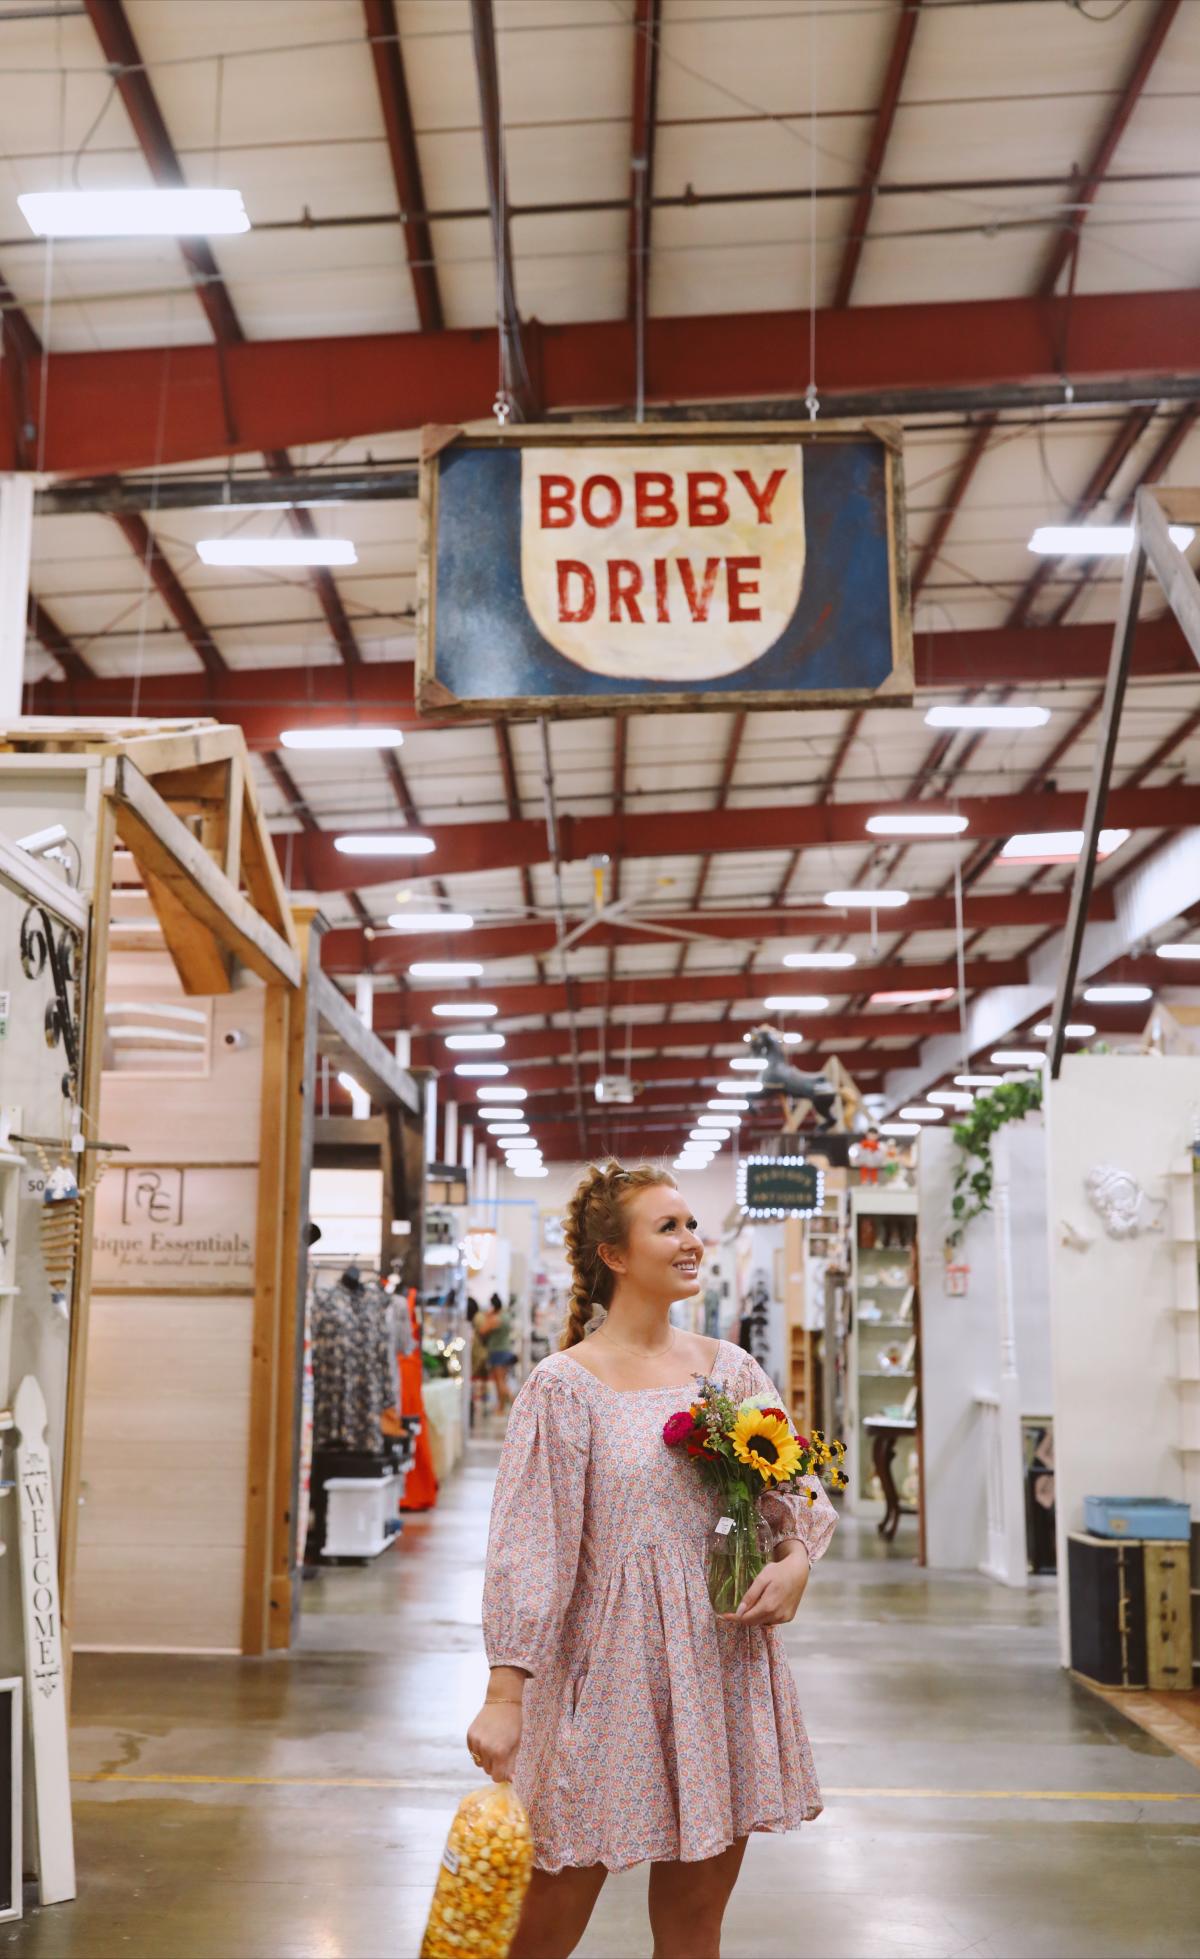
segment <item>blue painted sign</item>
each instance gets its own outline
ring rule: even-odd
[[[711,428],[688,433],[659,424],[650,430],[513,429],[478,438],[454,434],[422,466],[423,549],[418,607],[418,699],[425,712],[610,712],[616,707],[826,706],[840,702],[911,700],[912,665],[898,436],[877,426]]]

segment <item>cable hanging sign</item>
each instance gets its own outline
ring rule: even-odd
[[[516,427],[479,437],[455,430],[426,430],[421,473],[422,542],[418,597],[418,700],[424,713],[611,713],[614,708],[822,707],[842,702],[908,703],[912,695],[912,654],[899,431],[887,424],[831,424],[820,426],[730,424],[699,427]]]

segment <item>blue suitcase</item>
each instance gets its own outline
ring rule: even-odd
[[[1189,1504],[1162,1497],[1087,1496],[1084,1501],[1085,1528],[1090,1534],[1108,1538],[1189,1541],[1191,1521]]]

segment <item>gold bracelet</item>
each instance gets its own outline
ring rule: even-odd
[[[511,1697],[496,1697],[489,1695],[485,1695],[485,1704],[503,1704],[523,1706],[523,1699],[518,1699]]]

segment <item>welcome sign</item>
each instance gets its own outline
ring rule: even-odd
[[[881,426],[707,426],[688,439],[661,424],[645,430],[519,428],[485,436],[430,430],[422,467],[423,542],[418,605],[418,699],[426,712],[609,712],[618,707],[824,706],[845,701],[909,701],[912,667],[898,434]]]

